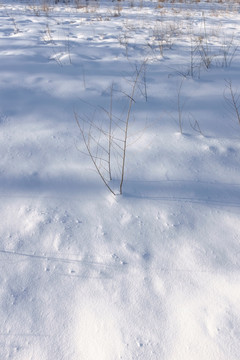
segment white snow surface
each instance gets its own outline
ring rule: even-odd
[[[236,101],[240,93],[240,56],[239,52],[240,24],[239,3],[234,1],[166,2],[159,1],[89,2],[80,1],[76,4],[52,4],[2,0],[0,7],[0,325],[0,360],[239,360],[240,351],[240,127],[236,112],[231,107],[230,81]],[[75,116],[97,124],[94,136],[107,125],[111,101],[114,118],[118,124],[124,124],[135,75],[143,64],[130,115],[123,194],[114,196],[100,179],[88,155]],[[113,180],[108,184],[117,192],[120,179],[118,152],[112,158]],[[182,134],[179,125],[179,116],[182,120]],[[94,144],[99,148],[101,139]]]

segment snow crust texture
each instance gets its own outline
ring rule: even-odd
[[[240,126],[240,71],[239,39],[240,35],[239,1],[86,1],[71,3],[1,1],[0,6],[0,298],[0,360],[239,360],[240,348]],[[100,170],[115,193],[119,191],[124,130],[131,99],[132,103],[129,121],[123,194],[114,196],[102,182],[89,156],[81,134],[81,129],[87,138]],[[108,180],[109,133],[112,142],[111,157],[112,180]],[[136,91],[131,96],[137,73]]]

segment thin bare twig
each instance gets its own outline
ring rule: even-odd
[[[117,195],[115,193],[109,185],[101,172],[98,165],[97,165],[95,157],[94,157],[90,148],[89,143],[86,138],[85,135],[83,128],[82,128],[77,114],[74,111],[75,119],[76,121],[81,133],[85,146],[92,161],[94,165],[97,172],[104,183],[105,185],[113,195]]]
[[[240,126],[240,94],[237,93],[237,91],[234,91],[232,85],[232,81],[230,80],[225,80],[226,84],[226,88],[224,92],[224,97],[227,104],[232,112],[236,115],[239,124]],[[226,93],[226,89],[229,93],[228,97],[226,94]]]

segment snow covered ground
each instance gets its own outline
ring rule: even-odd
[[[0,4],[0,307],[0,359],[5,360],[204,360],[238,360],[240,351],[240,126],[239,120],[240,70],[240,14],[238,1],[117,1],[78,1],[77,5],[53,4],[2,0]],[[132,100],[129,122],[123,194],[114,196],[103,183],[88,155],[80,129],[90,141],[91,150],[101,172],[108,182],[108,169],[104,170],[103,163],[108,164],[108,141],[110,118],[114,119],[110,132],[112,143],[111,155],[112,179],[108,184],[118,194],[121,175],[122,148],[127,114]],[[136,90],[132,91],[137,74]]]

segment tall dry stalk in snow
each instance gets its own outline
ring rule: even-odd
[[[87,154],[90,158],[98,174],[105,185],[112,194],[116,195],[117,193],[122,194],[125,175],[126,160],[129,135],[129,128],[133,106],[135,102],[134,97],[140,81],[140,77],[143,72],[145,77],[146,64],[145,60],[140,67],[136,67],[134,77],[131,83],[131,87],[129,92],[122,92],[123,96],[127,98],[128,103],[125,117],[118,117],[113,110],[113,98],[114,88],[113,83],[110,88],[110,102],[108,111],[104,108],[100,107],[108,117],[108,127],[104,118],[99,115],[99,107],[96,111],[98,118],[97,120],[94,115],[90,117],[80,116],[76,112],[74,113],[75,119],[79,128]],[[115,168],[119,166],[120,177],[119,180],[119,192],[116,192],[111,184],[112,176],[112,166]]]
[[[181,92],[184,80],[184,78],[182,78],[182,79],[179,86],[178,90],[177,99],[178,118],[178,122],[181,135],[182,133],[183,135],[183,119],[182,115],[183,111],[183,106],[184,108],[185,103],[182,103],[181,98]]]
[[[240,126],[240,94],[237,92],[238,91],[233,89],[231,80],[226,80],[226,87],[224,93],[224,98],[228,106],[231,113],[237,118],[239,124]]]
[[[121,178],[119,190],[120,190],[120,194],[122,194],[122,190],[125,172],[126,153],[127,147],[128,133],[130,117],[131,112],[134,101],[134,97],[139,78],[142,72],[146,65],[146,61],[141,65],[140,69],[136,69],[136,75],[134,81],[132,85],[132,89],[131,93],[129,97],[129,103],[126,120],[125,121],[124,135],[123,150],[122,160],[121,173]]]

